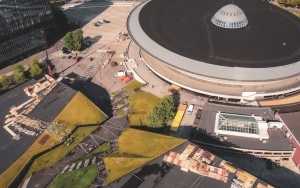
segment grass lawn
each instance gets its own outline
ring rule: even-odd
[[[106,185],[116,180],[126,174],[141,166],[155,158],[170,150],[175,147],[185,142],[186,140],[168,136],[147,132],[129,128],[119,137],[119,145],[118,150],[112,153],[106,157],[104,159],[105,166],[108,172],[108,175],[106,181]]]
[[[57,175],[54,179],[47,187],[48,188],[59,188],[68,187],[77,188],[88,187],[94,180],[97,177],[98,173],[98,169],[96,165],[92,165],[87,167],[82,168],[62,174]]]
[[[63,123],[68,128],[73,130],[78,124],[95,124],[103,121],[108,117],[100,110],[79,91],[69,103],[55,119],[54,121],[59,121]],[[26,152],[5,171],[0,175],[0,182],[3,187],[7,187],[14,178],[20,171],[23,167],[30,159],[33,156],[41,152],[58,144],[58,141],[54,139],[54,137],[50,135],[50,138],[42,145],[37,142],[47,133],[44,132],[29,148]],[[92,127],[79,128],[75,133],[76,137],[73,143],[69,146],[63,145],[48,153],[38,158],[33,164],[27,174],[28,176],[33,172],[35,172],[47,167],[51,166],[58,161],[71,150],[94,130],[99,126],[90,126]]]
[[[150,93],[146,92],[136,92],[129,96],[129,103],[131,110],[130,109],[129,119],[130,125],[135,126],[143,126],[147,125],[146,116],[146,115],[160,100],[160,98]]]
[[[110,144],[111,143],[107,142],[103,144],[87,155],[84,156],[77,160],[78,161],[79,161],[92,158],[95,156],[99,155],[100,153],[110,149]]]
[[[74,132],[75,138],[73,143],[69,145],[64,144],[59,147],[54,149],[47,153],[41,156],[35,160],[27,173],[27,177],[33,173],[52,166],[55,164],[66,155],[73,149],[85,138],[98,128],[98,126],[90,126],[88,127],[83,127],[79,128]]]
[[[87,98],[80,92],[78,92],[74,97],[72,100],[55,119],[54,121],[60,122],[64,124],[66,128],[73,129],[79,124],[94,124],[99,123],[105,120],[107,117],[102,111]]]
[[[124,116],[125,115],[125,111],[121,109],[117,109],[116,112],[117,115],[120,116]]]
[[[129,93],[129,92],[142,86],[143,85],[145,84],[139,82],[135,80],[134,80],[132,81],[124,87],[124,91],[127,93]]]

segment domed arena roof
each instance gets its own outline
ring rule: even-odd
[[[247,25],[248,23],[248,21],[243,11],[237,6],[233,4],[228,4],[230,5],[227,5],[218,10],[212,18],[211,20],[213,24],[214,24],[219,27],[228,28],[241,28]]]
[[[231,0],[159,0],[152,0],[144,3],[139,6],[132,11],[128,19],[127,24],[128,32],[135,43],[146,53],[166,64],[178,70],[197,75],[214,79],[218,79],[234,81],[243,81],[248,82],[276,80],[280,78],[289,78],[300,73],[300,39],[299,35],[300,29],[300,19],[278,7],[260,0],[253,0],[249,1],[241,0],[235,0],[235,5],[231,5]],[[212,23],[212,18],[215,14],[215,18],[225,22],[236,23],[243,21],[240,25],[246,25],[246,27],[234,29],[228,29],[223,27],[219,27]],[[219,13],[224,8],[228,15]]]

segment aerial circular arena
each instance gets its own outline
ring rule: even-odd
[[[176,84],[186,89],[211,96],[240,99],[245,92],[255,93],[255,98],[262,98],[266,96],[276,96],[299,90],[300,86],[298,83],[300,68],[300,19],[288,12],[273,5],[260,0],[237,0],[233,2],[229,0],[153,0],[141,4],[132,11],[127,22],[127,26],[134,43],[139,51],[140,56],[155,74],[169,82]]]

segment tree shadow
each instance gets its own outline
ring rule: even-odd
[[[83,39],[83,43],[82,50],[86,50],[87,49],[92,45],[100,40],[102,37],[101,35],[97,35],[97,36],[90,38],[92,37],[88,36]]]
[[[164,131],[164,127],[155,128],[153,127],[143,126],[139,126],[131,125],[130,128],[131,128],[144,131],[158,133],[163,133]]]

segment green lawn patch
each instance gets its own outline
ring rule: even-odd
[[[124,91],[127,93],[128,93],[133,90],[138,88],[144,85],[144,84],[139,82],[135,80],[132,81],[124,87]]]
[[[146,116],[146,115],[160,100],[160,98],[150,93],[146,92],[136,92],[129,96],[130,113],[129,116],[129,121],[132,126],[143,126],[147,125]]]
[[[108,172],[108,175],[106,181],[106,185],[116,180],[124,175],[145,164],[155,158],[170,150],[175,147],[185,142],[186,140],[168,136],[147,132],[129,128],[119,137],[119,146],[117,151],[110,154],[106,157],[104,159],[105,166]]]
[[[84,156],[77,160],[78,161],[89,159],[94,157],[95,156],[96,156],[105,151],[110,149],[110,144],[111,143],[107,142],[103,144],[87,155]]]
[[[67,172],[63,174],[57,175],[54,179],[47,187],[48,188],[65,188],[69,187],[76,188],[88,187],[94,180],[97,177],[98,173],[98,169],[96,165],[92,165],[90,166],[78,169],[73,171]]]

